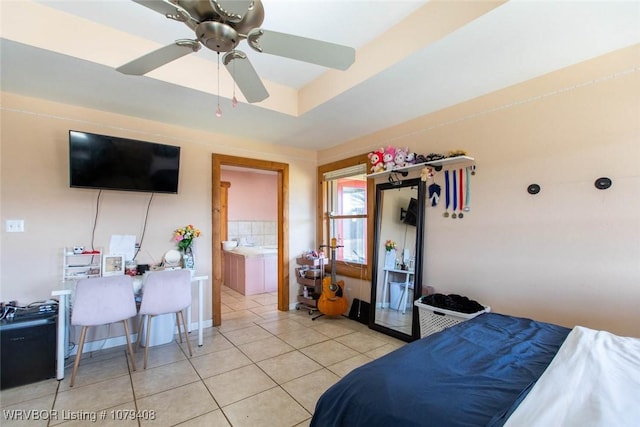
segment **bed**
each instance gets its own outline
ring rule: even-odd
[[[350,426],[398,426],[495,426],[604,425],[613,426],[638,425],[640,410],[637,402],[640,395],[640,339],[619,337],[606,332],[577,327],[572,330],[553,324],[493,313],[486,313],[437,333],[416,341],[354,370],[328,389],[318,400],[311,423],[311,427]]]

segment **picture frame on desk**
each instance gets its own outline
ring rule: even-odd
[[[125,264],[124,255],[105,255],[103,258],[103,264],[102,275],[103,277],[110,276],[124,275],[125,268]]]

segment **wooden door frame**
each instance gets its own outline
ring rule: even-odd
[[[288,226],[289,198],[288,194],[289,164],[234,156],[212,153],[212,264],[213,287],[212,296],[213,326],[218,326],[222,323],[221,316],[222,267],[222,259],[223,253],[221,245],[221,202],[220,198],[221,188],[221,169],[222,165],[273,171],[277,173],[277,205],[278,225],[277,230],[278,258],[278,311],[289,311],[289,261],[288,242],[289,238]]]

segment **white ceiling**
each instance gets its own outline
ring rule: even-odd
[[[401,29],[392,27],[429,6],[427,1],[338,0],[334,1],[294,0],[263,0],[266,17],[262,28],[343,44],[356,48],[356,62],[348,71],[327,73],[325,68],[244,49],[272,96],[263,103],[230,105],[234,87],[224,67],[220,68],[222,118],[214,116],[217,100],[217,55],[206,48],[142,77],[126,76],[114,71],[117,66],[180,38],[194,38],[190,29],[181,23],[172,21],[132,1],[120,0],[20,2],[1,0],[1,88],[5,91],[230,135],[310,149],[326,148],[606,53],[640,43],[640,1],[510,1],[431,41],[400,39]],[[336,90],[320,103],[305,108],[303,92],[321,78],[334,78]],[[276,106],[282,91],[301,101],[297,111],[285,111]],[[364,61],[371,61],[371,49],[386,43],[393,47],[378,57],[379,68],[364,67]],[[410,55],[395,55],[407,44],[418,44]]]

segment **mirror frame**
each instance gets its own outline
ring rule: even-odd
[[[372,261],[371,299],[369,328],[408,342],[415,340],[420,337],[419,316],[417,308],[412,303],[412,334],[407,334],[376,323],[376,304],[379,263],[384,261],[383,255],[379,253],[382,219],[382,199],[383,191],[415,186],[417,187],[418,215],[416,226],[416,244],[414,270],[414,300],[419,299],[422,293],[422,269],[424,252],[423,248],[424,236],[426,189],[426,183],[419,178],[401,180],[382,183],[376,185],[373,256]]]

